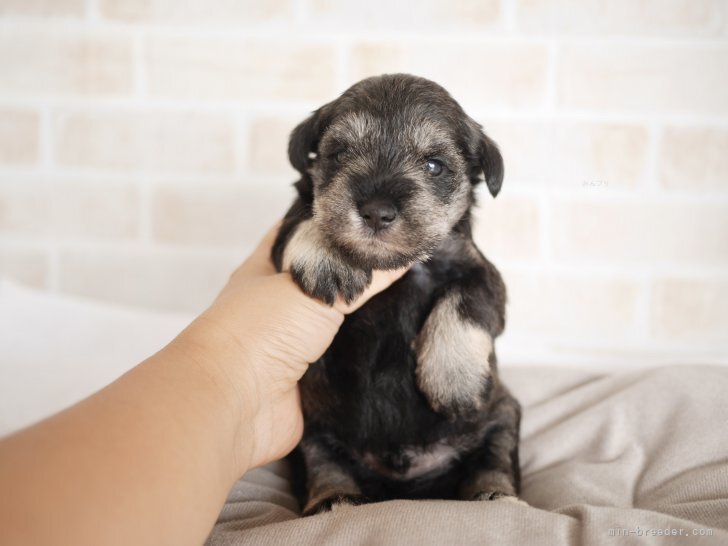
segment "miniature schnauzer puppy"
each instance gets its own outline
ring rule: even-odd
[[[497,147],[442,87],[426,79],[400,74],[369,78],[359,82],[297,126],[290,137],[289,158],[302,177],[295,185],[298,195],[284,219],[271,254],[276,268],[289,273],[304,292],[331,305],[338,298],[350,303],[368,286],[373,270],[412,266],[401,279],[346,318],[328,351],[312,364],[300,382],[305,432],[293,458],[304,516],[329,510],[342,503],[358,504],[396,498],[486,500],[502,498],[517,500],[520,478],[518,455],[520,405],[498,378],[493,341],[504,329],[506,290],[499,272],[480,252],[472,240],[471,219],[475,186],[483,179],[494,198],[501,188],[504,163]]]

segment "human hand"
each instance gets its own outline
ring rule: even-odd
[[[346,315],[361,307],[366,301],[401,277],[407,269],[373,272],[372,282],[362,295],[349,305],[339,300],[332,307],[306,296],[287,273],[277,273],[270,259],[270,250],[279,226],[275,226],[267,234],[254,252],[234,273],[214,303],[177,339],[197,355],[203,366],[212,366],[225,380],[221,387],[229,396],[241,422],[239,437],[241,474],[249,467],[258,466],[282,457],[295,447],[302,435],[303,423],[297,384],[310,363],[321,357],[331,343]]]

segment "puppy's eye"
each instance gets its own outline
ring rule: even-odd
[[[333,160],[338,164],[342,164],[346,159],[349,153],[345,150],[341,150],[333,154]]]
[[[425,165],[426,171],[432,176],[439,176],[443,172],[444,166],[442,162],[436,159],[428,159]]]

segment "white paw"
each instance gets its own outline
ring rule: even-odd
[[[526,506],[530,506],[527,502],[520,498],[515,496],[501,496],[494,500],[501,501],[503,501],[512,503],[519,504]]]

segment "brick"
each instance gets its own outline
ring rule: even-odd
[[[124,171],[157,172],[230,172],[234,170],[233,127],[228,115],[187,111],[131,111],[115,110],[102,112],[70,112],[57,115],[54,120],[56,150],[55,156],[59,165]]]
[[[474,238],[481,251],[490,259],[497,263],[502,261],[537,258],[539,253],[540,225],[540,214],[538,202],[532,198],[508,195],[506,190],[494,200],[485,188],[481,188],[479,199],[479,206],[475,209],[474,220]]]
[[[659,2],[640,2],[632,0],[614,0],[607,2],[596,0],[582,0],[575,2],[568,0],[518,0],[516,11],[517,24],[520,29],[531,32],[560,34],[607,35],[638,35],[701,36],[718,34],[721,22],[725,16],[725,3],[720,0],[663,0]]]
[[[49,272],[48,259],[44,251],[26,248],[6,247],[0,247],[0,277],[5,277],[26,285],[41,288],[46,287],[48,283]]]
[[[256,23],[293,17],[293,0],[270,0],[263,2],[252,0],[218,0],[213,3],[206,0],[187,0],[183,2],[172,0],[100,0],[99,10],[103,17],[118,20],[136,22],[143,21],[202,24],[207,23]]]
[[[249,249],[229,253],[191,252],[184,253],[157,248],[147,249],[98,249],[93,252],[69,249],[61,251],[59,262],[59,287],[61,291],[98,299],[131,305],[173,311],[200,312],[210,304]]]
[[[132,59],[130,43],[125,39],[82,32],[72,35],[51,29],[43,31],[8,30],[0,34],[0,66],[3,76],[0,80],[0,93],[22,95],[62,95],[103,96],[128,94],[132,88]]]
[[[611,342],[633,338],[636,331],[638,286],[630,280],[593,277],[585,275],[564,275],[539,271],[524,272],[504,269],[503,273],[508,292],[507,331],[521,335],[557,340],[568,340],[571,345],[593,342]]]
[[[645,172],[648,137],[646,129],[638,125],[570,122],[551,123],[547,122],[514,122],[497,121],[483,123],[487,134],[496,141],[503,155],[506,169],[506,184],[513,182],[525,182],[572,188],[590,187],[603,182],[599,187],[634,187],[642,180]]]
[[[717,128],[668,127],[663,135],[659,159],[659,169],[661,184],[669,189],[692,190],[728,190],[728,129]]]
[[[505,169],[504,190],[506,191],[513,182],[541,183],[551,183],[553,144],[553,125],[548,123],[509,121],[491,121],[485,120],[483,124],[485,133],[496,142],[503,157]]]
[[[103,239],[114,240],[133,239],[138,237],[141,213],[140,196],[137,188],[128,184],[104,181],[95,184],[58,182],[53,184],[53,232],[56,237],[79,239]]]
[[[685,343],[716,342],[723,347],[728,347],[728,281],[720,279],[663,278],[654,282],[651,306],[651,332],[655,338],[665,342],[681,342]]]
[[[0,235],[46,236],[50,233],[52,212],[51,187],[47,184],[22,184],[10,183],[3,181],[0,185]]]
[[[293,201],[295,193],[290,184],[283,183],[272,186],[251,185],[244,187],[224,186],[186,187],[160,187],[154,193],[152,203],[152,224],[153,236],[160,241],[187,244],[254,246],[266,231],[282,217]]]
[[[282,99],[328,101],[335,93],[335,72],[333,48],[329,46],[309,45],[283,41],[259,41],[219,38],[153,38],[145,44],[145,59],[147,85],[151,95],[167,97],[238,99],[247,100],[278,100]]]
[[[2,109],[0,113],[0,164],[16,165],[31,164],[37,162],[39,153],[39,117],[35,112],[8,110]]]
[[[609,201],[600,202],[568,200],[555,204],[551,214],[553,249],[558,258],[606,264],[645,265],[668,264],[701,265],[728,265],[728,205],[717,203],[631,202]]]
[[[351,59],[352,82],[365,77],[386,73],[405,72],[429,78],[444,86],[469,112],[473,108],[533,108],[541,106],[545,100],[548,57],[546,48],[539,45],[476,44],[468,43],[460,44],[417,42],[413,40],[405,43],[360,44],[353,48]]]
[[[287,153],[290,134],[297,124],[304,120],[307,113],[302,113],[300,120],[286,120],[271,118],[258,119],[253,122],[250,129],[250,166],[256,172],[295,176],[296,172],[290,164]]]
[[[0,16],[35,16],[39,17],[58,16],[70,16],[79,17],[83,16],[85,7],[85,0],[3,0],[0,4]]]
[[[0,188],[0,233],[18,236],[64,239],[102,239],[113,240],[130,239],[138,236],[140,211],[139,196],[136,189],[125,184],[106,183],[100,184],[81,184],[57,181],[53,183],[43,183],[3,184]]]
[[[589,187],[590,183],[604,183],[609,187],[633,187],[642,179],[646,166],[648,136],[645,128],[631,125],[611,124],[562,123],[556,126],[550,149],[552,180],[559,185]]]
[[[499,1],[495,0],[458,0],[445,3],[434,0],[428,0],[417,3],[416,9],[412,9],[412,5],[405,2],[400,3],[383,0],[375,0],[364,3],[356,3],[338,2],[334,0],[314,0],[311,6],[311,18],[313,23],[332,25],[338,28],[357,27],[386,27],[416,29],[432,29],[453,28],[459,30],[467,28],[487,27],[497,23],[500,11]]]
[[[664,45],[636,45],[611,43],[603,45],[582,44],[564,48],[561,55],[558,78],[558,102],[562,107],[608,111],[667,112],[694,113],[715,115],[728,113],[728,95],[724,91],[728,86],[728,71],[718,68],[728,65],[728,46],[694,45],[687,47]]]

